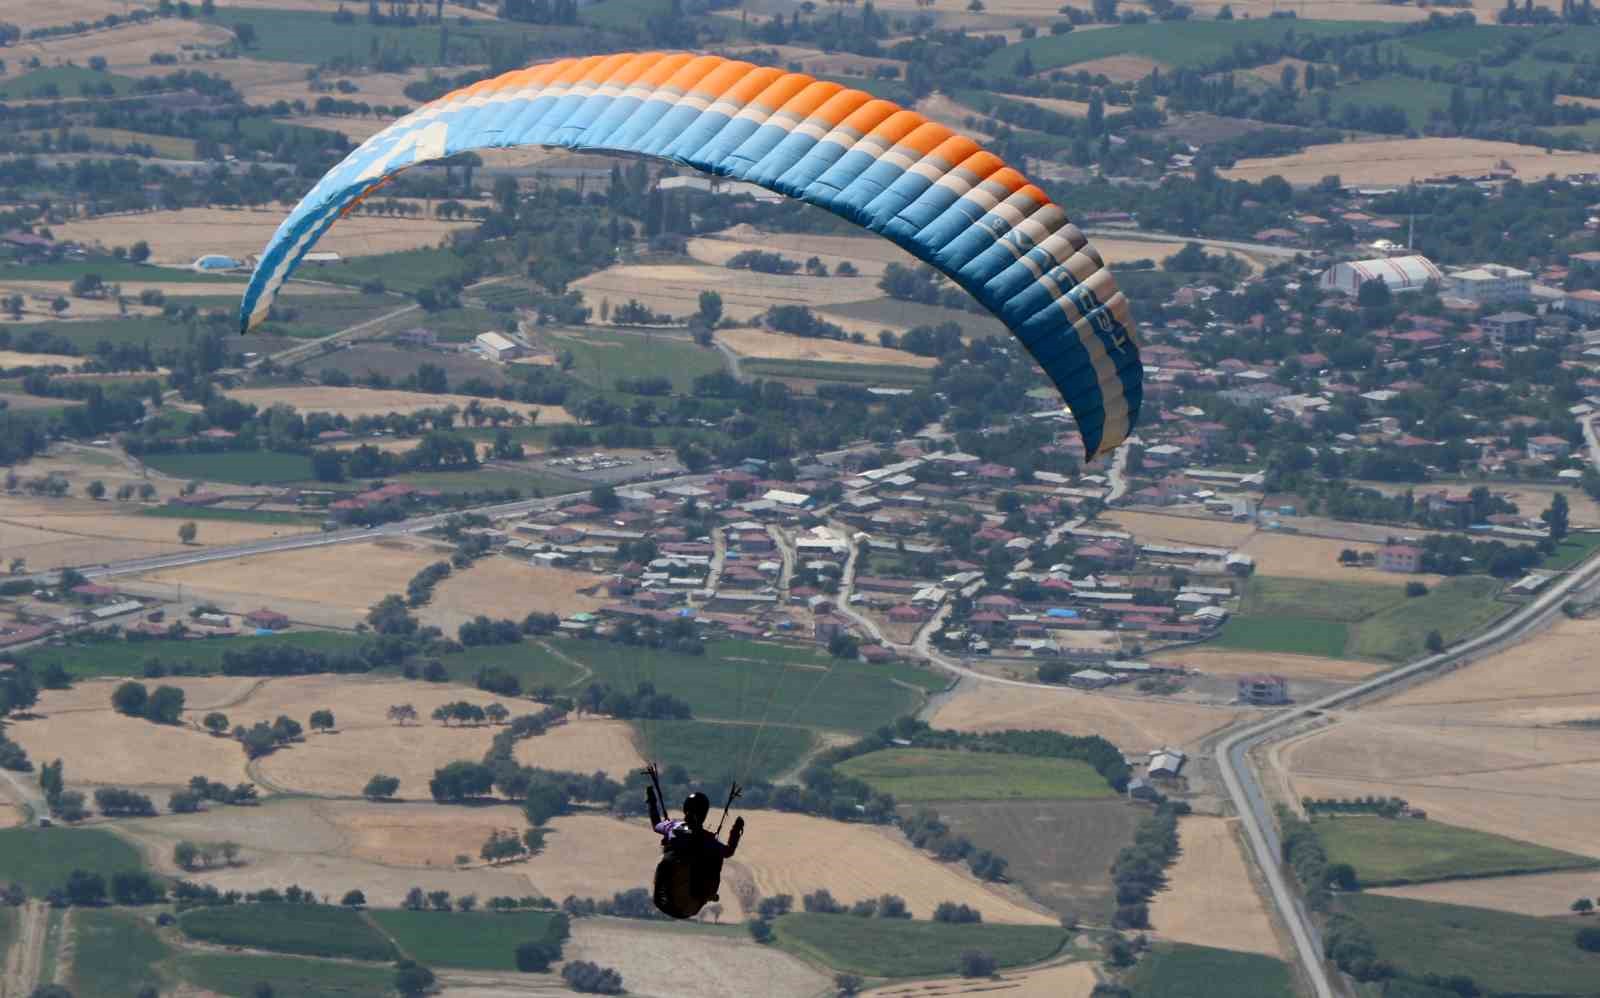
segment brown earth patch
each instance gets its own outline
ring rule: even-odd
[[[1374,568],[1358,568],[1340,564],[1337,557],[1346,549],[1376,552],[1382,545],[1360,542],[1263,531],[1256,534],[1237,549],[1255,558],[1257,574],[1272,576],[1327,581],[1342,581],[1399,587],[1417,580],[1433,586],[1443,580],[1439,575],[1384,572]]]
[[[1507,161],[1522,179],[1532,181],[1553,174],[1560,178],[1571,174],[1600,171],[1600,153],[1553,151],[1506,142],[1464,138],[1422,138],[1418,139],[1390,139],[1316,146],[1291,155],[1240,160],[1235,166],[1218,172],[1230,179],[1256,182],[1277,174],[1293,184],[1312,184],[1329,175],[1338,175],[1345,184],[1404,184],[1412,179],[1451,174],[1474,175],[1488,172]]]
[[[579,591],[597,586],[606,581],[604,576],[534,564],[509,557],[494,557],[481,560],[468,569],[455,571],[435,588],[433,600],[419,612],[424,621],[438,625],[453,633],[459,625],[482,613],[496,619],[522,620],[529,612],[538,611],[568,616],[573,613],[594,611],[607,602],[603,596],[585,594]]]
[[[1283,956],[1265,906],[1254,887],[1236,833],[1237,820],[1193,815],[1181,819],[1179,827],[1180,854],[1176,863],[1168,872],[1168,886],[1155,896],[1150,906],[1150,920],[1159,937],[1184,943],[1257,953],[1278,958]]]
[[[1237,523],[1218,517],[1206,517],[1123,511],[1103,513],[1100,520],[1108,520],[1119,529],[1129,532],[1140,542],[1167,542],[1184,545],[1194,545],[1232,549],[1245,542],[1256,532],[1253,524]]]
[[[1355,682],[1382,670],[1385,666],[1371,663],[1291,654],[1249,652],[1202,646],[1159,652],[1148,656],[1152,661],[1187,666],[1212,675],[1232,676],[1264,672],[1278,674],[1290,679],[1306,679],[1336,682]]]
[[[1100,735],[1131,755],[1165,745],[1190,749],[1205,736],[1235,721],[1240,711],[1192,704],[1126,698],[1068,690],[1048,690],[992,684],[964,684],[930,721],[936,727],[967,731],[999,731],[1011,728],[1052,730],[1081,736]]]
[[[1570,905],[1575,898],[1600,896],[1600,871],[1582,871],[1459,880],[1389,888],[1365,889],[1367,893],[1439,903],[1469,906],[1544,918],[1571,915]]]
[[[438,409],[453,405],[462,410],[474,400],[484,405],[484,400],[471,396],[447,394],[431,394],[393,390],[320,386],[297,386],[278,388],[239,389],[229,392],[229,397],[264,409],[276,404],[287,404],[302,412],[324,412],[344,415],[353,418],[366,415],[408,414],[423,409]],[[496,401],[492,403],[529,417],[537,412],[537,422],[541,425],[570,423],[574,420],[562,407],[525,403]]]
[[[231,785],[249,781],[242,748],[187,725],[163,725],[115,713],[107,703],[103,710],[93,712],[73,711],[10,723],[7,735],[24,747],[34,760],[63,759],[67,786],[104,785],[147,787],[177,787],[186,785],[194,774]]]
[[[981,980],[956,978],[884,985],[862,993],[873,998],[946,998],[958,995],[1002,995],[1006,998],[1089,998],[1099,980],[1092,964],[1081,962],[1067,962],[1020,970],[1001,971],[994,978]]]
[[[899,350],[873,345],[795,336],[752,329],[719,330],[715,335],[718,341],[742,356],[790,360],[802,360],[832,363],[874,364],[922,368],[933,368],[938,360]]]
[[[808,998],[824,992],[830,980],[812,967],[774,947],[759,945],[745,937],[676,930],[672,927],[615,919],[583,919],[573,923],[571,939],[564,945],[563,956],[566,960],[588,960],[617,969],[629,990],[663,998],[747,998],[753,994],[773,998]]]
[[[682,318],[698,310],[698,295],[705,290],[714,290],[722,296],[726,318],[745,323],[770,307],[787,304],[811,307],[877,299],[882,294],[872,277],[811,277],[800,275],[766,275],[723,267],[680,265],[619,265],[583,278],[572,285],[583,292],[589,301],[609,300],[614,306],[635,300],[655,311]]]

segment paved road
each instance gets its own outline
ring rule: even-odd
[[[1217,744],[1214,754],[1229,793],[1246,828],[1256,861],[1266,876],[1274,904],[1290,930],[1300,960],[1318,998],[1333,998],[1338,993],[1323,958],[1318,932],[1296,889],[1290,885],[1281,857],[1281,848],[1266,797],[1249,765],[1248,754],[1252,748],[1327,709],[1370,695],[1391,686],[1448,669],[1474,657],[1518,642],[1557,613],[1572,593],[1600,579],[1600,557],[1593,558],[1566,576],[1539,597],[1486,632],[1455,647],[1319,699],[1275,714],[1266,720],[1228,735]]]
[[[1201,236],[1189,236],[1144,230],[1109,227],[1091,227],[1080,230],[1087,236],[1156,242],[1197,242],[1209,247],[1217,247],[1248,253],[1292,260],[1297,254],[1310,254],[1316,252],[1312,249],[1245,241],[1215,239]]]

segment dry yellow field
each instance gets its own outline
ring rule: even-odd
[[[1557,96],[1555,103],[1579,107],[1600,108],[1600,98],[1596,98],[1565,94]]]
[[[159,314],[159,310],[141,306],[135,301],[128,303],[125,310],[112,298],[79,298],[69,294],[70,284],[57,282],[2,281],[0,285],[0,296],[20,295],[24,298],[21,319],[14,319],[7,313],[5,323],[28,322],[43,320],[66,322],[78,320],[113,318],[125,315],[142,316]],[[51,306],[58,296],[64,297],[68,303],[67,309],[58,315]]]
[[[28,366],[57,366],[69,368],[78,368],[87,362],[87,358],[69,355],[38,353],[27,353],[9,350],[0,350],[0,368],[10,368]]]
[[[320,129],[340,134],[357,143],[363,142],[390,125],[395,119],[389,115],[364,117],[349,115],[306,115],[295,118],[295,123],[301,126]]]
[[[332,808],[323,813],[349,843],[349,856],[390,866],[453,867],[457,856],[468,855],[473,864],[480,864],[479,849],[493,832],[509,832],[519,838],[529,824],[519,808],[513,805],[465,808],[444,808],[430,802],[425,804],[389,804]]]
[[[1458,173],[1468,175],[1486,173],[1505,161],[1526,181],[1600,170],[1600,153],[1552,151],[1505,142],[1463,138],[1424,138],[1384,140],[1317,146],[1292,155],[1240,160],[1233,168],[1217,171],[1230,179],[1257,182],[1275,174],[1294,184],[1312,184],[1329,175],[1338,175],[1345,184],[1401,184],[1435,175]]]
[[[409,579],[427,565],[446,558],[439,550],[394,542],[287,551],[166,570],[139,577],[156,591],[171,594],[178,584],[196,596],[212,599],[232,610],[247,611],[267,603],[296,620],[351,625],[364,616],[368,608],[386,595],[405,592]]]
[[[917,102],[912,107],[924,116],[957,132],[981,141],[989,141],[1002,124],[995,121],[976,109],[961,103],[939,92],[935,92]]]
[[[3,15],[8,23],[14,24],[26,32],[37,28],[69,25],[81,21],[92,22],[112,13],[124,13],[120,4],[113,5],[105,0],[61,0],[53,3],[37,5],[18,3],[7,4]],[[138,3],[133,8],[153,8],[154,4]]]
[[[1120,263],[1147,259],[1159,262],[1183,249],[1185,244],[1179,242],[1116,238],[1097,234],[1090,241],[1106,263],[1114,267]],[[1264,269],[1261,263],[1252,256],[1216,246],[1212,243],[1202,239],[1196,241],[1214,255],[1232,256],[1240,260],[1254,273],[1261,273]]]
[[[715,338],[740,356],[837,363],[875,364],[922,368],[930,368],[936,365],[937,359],[875,345],[802,337],[751,329],[730,329],[717,331]]]
[[[40,570],[147,557],[186,549],[176,537],[180,521],[135,515],[135,507],[109,502],[0,497],[0,558],[25,558],[28,569]],[[295,526],[208,521],[200,525],[196,546],[225,545],[300,532]],[[108,476],[103,479],[109,490],[115,490],[120,483]],[[24,474],[36,474],[31,464],[25,467]]]
[[[1573,526],[1600,526],[1600,504],[1581,489],[1522,483],[1496,486],[1495,493],[1504,496],[1517,505],[1520,513],[1525,516],[1536,516],[1549,507],[1555,494],[1559,493],[1565,496],[1569,505],[1569,518]]]
[[[1571,901],[1582,896],[1592,898],[1600,894],[1600,871],[1582,871],[1462,880],[1389,888],[1366,889],[1366,893],[1490,909],[1537,917],[1569,916]]]
[[[618,970],[629,992],[660,998],[794,998],[808,998],[828,991],[829,979],[813,967],[775,947],[755,944],[747,938],[681,931],[631,920],[586,918],[574,921],[570,940],[563,947],[564,960],[588,960]],[[484,997],[514,995],[523,991],[487,991]]]
[[[1006,970],[989,979],[954,978],[882,985],[862,993],[870,998],[949,998],[961,995],[994,995],[1000,998],[1089,998],[1098,980],[1092,964],[1084,962],[1050,964],[1022,970]]]
[[[1099,519],[1109,521],[1119,529],[1131,533],[1140,542],[1167,542],[1185,545],[1196,545],[1231,549],[1247,541],[1256,530],[1250,523],[1236,523],[1220,517],[1195,517],[1142,512],[1115,511],[1102,514]]]
[[[762,896],[790,893],[796,898],[824,887],[845,904],[886,893],[903,896],[914,917],[928,919],[940,902],[949,900],[979,908],[986,922],[1014,924],[1058,924],[1058,916],[1030,905],[1018,891],[1008,891],[976,880],[958,864],[942,864],[913,849],[898,830],[830,821],[803,815],[761,811],[748,817],[748,841],[756,845],[727,863],[751,879]],[[732,893],[724,889],[724,902]]]
[[[1352,682],[1369,676],[1386,667],[1373,663],[1290,654],[1251,652],[1201,646],[1156,653],[1147,656],[1153,661],[1181,664],[1211,675],[1240,675],[1264,672],[1279,674],[1289,679],[1309,679],[1338,682]]]
[[[1381,585],[1402,586],[1408,582],[1419,581],[1432,585],[1442,580],[1438,575],[1383,572],[1373,568],[1348,567],[1339,563],[1338,556],[1343,550],[1376,551],[1381,545],[1351,541],[1262,531],[1256,534],[1239,547],[1239,551],[1255,558],[1257,574],[1324,581],[1347,581]]]
[[[460,624],[484,613],[492,618],[521,620],[531,611],[550,612],[565,616],[578,612],[592,611],[607,602],[603,596],[588,596],[577,590],[593,587],[606,580],[603,576],[533,564],[509,557],[495,557],[481,560],[468,569],[455,572],[436,586],[432,601],[419,612],[426,622],[438,624],[452,634]]]
[[[1396,795],[1429,812],[1429,818],[1598,857],[1600,844],[1589,831],[1600,816],[1600,760],[1592,730],[1560,726],[1563,722],[1600,717],[1600,682],[1577,664],[1590,660],[1600,629],[1600,620],[1562,620],[1548,631],[1516,647],[1357,712],[1339,715],[1331,727],[1290,743],[1282,753],[1295,796]]]
[[[519,763],[539,768],[561,771],[586,773],[603,772],[614,779],[621,780],[633,770],[641,768],[645,761],[636,749],[633,726],[626,722],[586,716],[570,720],[541,736],[520,741],[515,754]]]
[[[0,804],[0,828],[11,828],[23,824],[23,811],[18,807],[11,804]]]
[[[139,24],[127,24],[114,29],[19,43],[11,49],[17,65],[27,58],[36,57],[46,66],[69,62],[85,66],[93,55],[106,58],[108,70],[119,74],[144,75],[164,75],[173,71],[173,67],[152,65],[150,55],[163,53],[180,56],[185,48],[217,48],[232,45],[233,35],[227,28],[193,19],[167,18]],[[102,2],[92,20],[110,13],[124,13],[116,5]],[[13,10],[22,5],[8,3],[4,19],[14,22]]]
[[[1019,95],[1013,95],[1009,99],[1021,101],[1061,114],[1076,117],[1086,117],[1090,106],[1087,102],[1074,101],[1065,99],[1030,97]]]
[[[151,688],[162,685],[177,687],[185,693],[186,721],[198,723],[201,713],[215,709],[224,709],[246,697],[253,689],[266,681],[253,677],[226,677],[222,676],[190,677],[167,676],[159,679],[139,680]],[[45,691],[41,695],[40,710],[52,716],[76,712],[108,710],[112,693],[123,678],[104,679],[78,679],[70,689]]]
[[[800,265],[814,255],[833,272],[841,262],[849,261],[864,277],[879,278],[890,261],[912,267],[917,261],[891,242],[877,238],[837,236],[782,236],[782,245],[776,245],[773,237],[745,224],[713,236],[692,238],[688,244],[689,255],[698,261],[712,266],[725,267],[727,261],[739,253],[751,250],[777,253]],[[805,245],[794,245],[799,240]]]
[[[49,712],[47,697],[41,696],[40,719],[11,722],[7,734],[37,760],[63,759],[68,786],[105,785],[145,787],[176,787],[184,785],[196,774],[231,785],[248,781],[243,750],[237,745],[187,726],[161,725],[119,714],[110,709],[109,692],[102,710],[91,713],[80,711],[54,715]]]
[[[1064,689],[1059,691],[985,684],[964,684],[930,721],[936,727],[967,731],[998,731],[1010,728],[1053,730],[1080,736],[1099,735],[1115,744],[1126,753],[1137,753],[1162,746],[1191,747],[1202,738],[1234,721],[1241,712],[1229,709],[1086,693]]]
[[[1161,938],[1190,944],[1259,953],[1274,957],[1284,956],[1263,902],[1255,888],[1235,832],[1237,820],[1205,816],[1187,816],[1179,824],[1180,855],[1176,863],[1168,872],[1168,886],[1155,896],[1150,906],[1151,925]]]
[[[1134,82],[1149,76],[1153,70],[1168,68],[1163,65],[1142,56],[1126,55],[1104,57],[1074,64],[1070,68],[1071,73],[1087,72],[1093,76],[1104,76],[1113,82]]]
[[[570,894],[585,897],[609,897],[612,893],[650,884],[659,855],[658,840],[644,819],[629,823],[600,814],[575,814],[557,817],[550,822],[543,852],[516,866],[540,893],[558,900]],[[743,917],[739,902],[730,891],[723,891],[723,902],[729,921]]]
[[[705,290],[714,290],[722,296],[725,316],[737,322],[745,322],[774,305],[816,306],[877,299],[883,295],[872,277],[811,277],[800,275],[766,275],[714,266],[672,265],[619,265],[583,278],[572,285],[583,292],[590,303],[609,301],[614,308],[634,299],[655,311],[679,317],[690,315],[698,309],[698,295]]]
[[[143,239],[151,246],[153,262],[186,264],[207,253],[218,253],[242,259],[261,252],[283,219],[286,211],[276,207],[258,210],[211,208],[193,208],[102,216],[65,222],[51,227],[57,238],[111,247],[128,246]],[[450,233],[475,223],[353,214],[332,227],[318,244],[318,251],[335,251],[347,257],[387,253],[438,245]]]
[[[462,410],[473,401],[500,406],[529,418],[536,412],[538,425],[570,423],[574,420],[563,407],[479,399],[470,396],[449,394],[429,394],[405,391],[348,387],[301,386],[279,388],[241,389],[230,392],[229,397],[246,404],[255,405],[263,409],[279,403],[290,405],[303,413],[326,412],[351,417],[415,412],[424,409],[439,409],[453,405]]]

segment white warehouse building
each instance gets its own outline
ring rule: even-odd
[[[506,361],[521,355],[522,350],[521,346],[503,335],[495,332],[486,332],[478,335],[474,342],[478,349],[489,359],[496,361]]]
[[[1318,282],[1323,291],[1332,291],[1352,296],[1356,295],[1361,284],[1371,280],[1383,280],[1393,293],[1419,291],[1430,281],[1444,283],[1444,275],[1433,262],[1420,255],[1412,255],[1338,263],[1325,271]]]

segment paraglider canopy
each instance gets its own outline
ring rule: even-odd
[[[553,61],[479,82],[446,95],[405,116],[365,142],[322,178],[283,222],[263,252],[240,307],[244,331],[263,321],[281,285],[326,230],[363,198],[408,167],[472,150],[534,146],[648,155],[753,183],[828,210],[894,242],[949,277],[1000,318],[1040,364],[1073,414],[1091,460],[1114,449],[1136,425],[1142,397],[1142,363],[1126,299],[1086,238],[1040,188],[972,140],[884,99],[800,73],[693,53],[632,52]]]

